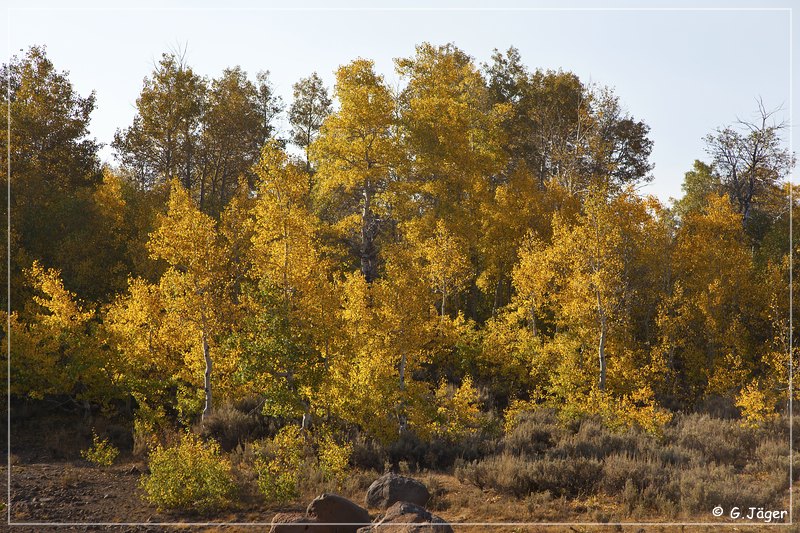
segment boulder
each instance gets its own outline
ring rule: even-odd
[[[386,512],[383,517],[368,528],[361,528],[357,533],[453,533],[453,529],[447,522],[418,505],[407,502],[395,502]]]
[[[301,513],[278,513],[273,517],[269,533],[323,533],[318,526],[311,526],[317,521]]]
[[[344,497],[334,494],[323,494],[312,500],[307,509],[307,515],[320,524],[332,524],[330,531],[334,533],[355,533],[360,527],[371,524],[371,519],[367,510]],[[314,532],[319,531],[314,528]]]
[[[386,509],[398,502],[407,502],[416,504],[422,506],[426,505],[430,498],[430,494],[424,484],[412,478],[388,472],[373,482],[368,489],[365,500],[367,507]]]

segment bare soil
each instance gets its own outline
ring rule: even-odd
[[[280,509],[245,500],[237,503],[239,508],[209,516],[203,516],[182,512],[161,512],[143,499],[138,483],[144,465],[133,460],[105,468],[77,461],[12,464],[11,489],[11,530],[15,532],[111,531],[122,532],[153,532],[173,530],[194,531],[267,531],[272,518],[278,511],[302,511],[302,504]],[[582,526],[578,523],[608,521],[615,508],[615,503],[595,497],[584,500],[559,500],[543,502],[513,500],[460,483],[455,477],[442,474],[425,474],[418,477],[437,488],[430,506],[434,513],[455,524],[459,522],[558,522],[563,525],[549,526],[540,525],[478,526],[455,526],[457,532],[490,530],[512,532],[542,531],[599,532],[612,532],[678,531],[682,533],[697,531],[715,531],[714,527],[625,525],[610,523],[606,526]],[[740,527],[736,531],[762,531],[764,527]],[[378,510],[372,510],[373,517],[378,515]]]

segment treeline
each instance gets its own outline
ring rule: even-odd
[[[87,136],[95,95],[80,96],[37,46],[3,66],[1,81],[12,89],[0,113],[11,112],[11,138],[3,132],[2,166],[11,143],[11,385],[15,397],[54,397],[118,407],[133,400],[140,423],[150,426],[177,418],[188,425],[227,401],[257,397],[265,413],[291,420],[359,428],[386,441],[403,431],[455,439],[532,404],[554,406],[565,416],[600,415],[611,425],[638,425],[654,430],[675,410],[697,409],[714,398],[735,406],[753,423],[776,416],[788,399],[789,191],[786,179],[794,163],[771,112],[761,106],[760,121],[721,128],[706,137],[708,159],[686,172],[683,197],[669,206],[635,191],[651,178],[649,127],[629,115],[611,90],[586,84],[570,72],[529,70],[513,48],[480,66],[456,46],[421,44],[412,57],[395,60],[404,87],[394,92],[369,60],[359,59],[339,68],[331,96],[316,73],[296,83],[288,110],[276,96],[266,72],[252,80],[237,66],[210,80],[194,72],[181,57],[167,53],[144,82],[132,124],[115,134],[116,168],[99,164],[98,143]],[[284,112],[292,129],[285,135],[275,125]]]

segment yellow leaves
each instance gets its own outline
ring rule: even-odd
[[[505,435],[510,435],[518,426],[524,413],[528,411],[533,411],[537,408],[537,404],[535,402],[517,399],[513,399],[509,404],[503,414],[503,430]]]
[[[339,306],[337,291],[318,236],[320,224],[317,218],[310,210],[310,177],[275,144],[265,146],[256,171],[259,180],[257,197],[253,209],[253,226],[250,255],[253,273],[261,282],[276,288],[280,293],[284,306],[282,313],[294,328],[309,333],[322,353],[335,327],[335,313]]]
[[[518,300],[524,308],[535,312],[540,310],[545,303],[552,282],[558,273],[556,269],[558,265],[553,264],[550,259],[552,249],[547,246],[532,233],[528,233],[519,250],[519,260],[513,269],[512,278],[518,296]]]
[[[255,170],[259,179],[257,199],[253,210],[254,228],[252,239],[252,264],[256,274],[269,280],[284,291],[286,297],[290,298],[294,291],[304,291],[320,267],[316,240],[317,220],[308,210],[310,188],[308,178],[295,163],[291,162],[284,152],[273,145],[266,145],[262,153],[262,157]]]
[[[658,406],[651,388],[646,385],[628,394],[620,395],[614,395],[594,389],[587,395],[579,395],[570,399],[565,411],[574,415],[599,415],[609,428],[620,431],[633,427],[637,427],[649,433],[658,435],[666,424],[671,420],[672,414],[667,410]]]
[[[416,55],[411,58],[396,60],[397,72],[409,81],[401,99],[403,103],[403,124],[410,134],[410,141],[417,151],[415,163],[422,173],[439,172],[457,180],[459,171],[474,172],[488,172],[500,151],[498,145],[490,135],[497,132],[499,121],[496,117],[503,109],[492,109],[483,79],[471,58],[452,44],[437,47],[425,43],[416,47]]]
[[[146,494],[146,499],[161,509],[189,509],[203,512],[223,508],[230,504],[236,488],[232,475],[230,461],[222,455],[219,445],[213,441],[205,443],[196,435],[189,432],[182,434],[177,444],[171,447],[158,446],[149,454],[148,465],[150,473],[141,478],[140,483]]]
[[[604,365],[607,373],[604,385],[610,398],[619,403],[633,390],[664,379],[665,355],[639,340],[643,335],[637,332],[660,298],[653,283],[657,283],[664,271],[659,251],[663,229],[650,214],[660,206],[651,199],[643,199],[627,190],[613,196],[599,189],[586,195],[582,213],[573,221],[559,215],[553,216],[552,239],[548,244],[531,232],[520,247],[519,260],[512,275],[517,294],[514,304],[520,317],[525,320],[532,335],[538,334],[538,321],[542,321],[558,328],[556,333],[548,332],[543,336],[541,345],[532,344],[531,377],[538,386],[534,394],[558,402],[572,402],[575,395],[598,393],[597,377]]]
[[[124,216],[126,204],[123,194],[121,178],[109,169],[104,169],[103,174],[103,183],[94,191],[94,201],[102,217],[106,220],[110,221],[113,226],[117,228],[122,228],[124,224]]]
[[[42,312],[37,313],[43,324],[55,328],[62,328],[73,330],[81,328],[93,317],[94,313],[90,311],[84,312],[75,299],[75,294],[65,289],[61,280],[59,271],[54,269],[45,269],[38,261],[34,261],[33,265],[27,270],[26,275],[30,284],[40,295],[34,296],[33,301],[42,307]]]
[[[258,488],[268,502],[283,503],[297,496],[298,484],[301,480],[301,468],[306,457],[306,441],[300,429],[296,426],[289,425],[282,428],[269,444],[269,457],[258,457],[254,467],[258,475]]]
[[[103,402],[111,400],[117,392],[113,378],[118,362],[111,351],[104,347],[104,336],[95,320],[94,310],[84,311],[72,292],[65,289],[58,270],[44,268],[40,263],[34,262],[30,269],[25,271],[28,282],[35,292],[33,299],[36,306],[27,306],[24,321],[15,313],[10,317],[12,331],[12,386],[17,393],[40,397],[50,394],[75,394],[76,389],[78,397]]]
[[[743,418],[742,424],[748,427],[754,428],[760,426],[769,421],[776,420],[780,416],[776,410],[776,405],[779,399],[779,395],[773,390],[767,390],[756,380],[750,382],[741,390],[736,399],[736,406],[740,408]]]
[[[394,100],[382,77],[375,73],[373,61],[357,60],[339,68],[336,75],[335,95],[341,104],[339,110],[328,117],[323,124],[318,139],[309,147],[310,157],[318,163],[318,179],[321,193],[326,194],[340,187],[346,195],[357,189],[372,188],[381,189],[379,184],[388,177],[389,164],[395,159],[396,148],[391,133],[394,122]]]
[[[148,247],[153,258],[166,260],[170,265],[195,272],[209,274],[213,271],[218,270],[223,259],[223,253],[217,242],[216,224],[212,218],[202,212],[195,206],[188,193],[177,181],[173,181],[166,215],[159,215],[157,230],[150,236]]]
[[[433,235],[421,243],[419,247],[419,253],[425,262],[425,271],[435,292],[441,295],[441,317],[445,315],[447,298],[461,290],[471,278],[471,264],[464,251],[465,246],[464,242],[450,232],[443,221],[439,220],[436,225],[436,229]]]
[[[742,383],[746,382],[748,373],[747,365],[740,354],[727,353],[722,356],[717,357],[716,360],[708,361],[705,370],[707,375],[708,383],[706,389],[707,394],[713,394],[728,395],[731,391],[740,387]]]
[[[86,460],[99,466],[111,466],[118,455],[119,451],[113,444],[109,443],[108,438],[100,439],[93,429],[92,434],[93,444],[87,449],[80,452]]]
[[[745,245],[745,236],[742,229],[740,216],[735,212],[726,196],[713,196],[708,197],[708,204],[703,212],[692,212],[687,215],[676,237],[675,263],[680,272],[686,273],[685,287],[695,291],[703,290],[715,279],[722,279],[724,272],[725,281],[741,282],[752,266],[752,255]]]
[[[672,261],[675,278],[671,295],[665,301],[661,321],[663,353],[668,354],[679,365],[695,388],[721,394],[729,394],[745,382],[764,352],[765,343],[757,340],[768,323],[772,291],[759,289],[752,252],[742,227],[740,215],[736,213],[727,196],[709,195],[704,208],[687,212],[676,235]]]
[[[431,433],[452,440],[463,438],[469,434],[479,430],[485,423],[484,417],[479,408],[479,391],[474,387],[471,376],[466,376],[459,387],[455,388],[445,381],[441,382],[435,393],[436,415],[430,425]]]
[[[127,294],[118,298],[107,311],[106,323],[117,347],[124,354],[125,370],[122,376],[130,389],[147,401],[157,404],[194,397],[201,385],[205,368],[204,345],[208,346],[212,359],[219,353],[217,341],[236,324],[239,305],[233,297],[232,285],[242,273],[241,254],[236,248],[242,244],[236,237],[236,228],[246,228],[246,220],[238,220],[229,212],[218,229],[216,222],[197,208],[186,190],[177,182],[173,182],[166,215],[159,216],[159,226],[151,235],[148,247],[154,258],[166,260],[169,266],[155,285],[137,278],[130,280]],[[177,382],[194,385],[194,390],[183,390],[177,399],[169,387]],[[230,370],[229,361],[216,370]],[[161,374],[161,380],[152,379],[155,372]]]
[[[324,432],[322,436],[318,440],[318,457],[320,470],[327,479],[334,480],[341,485],[347,475],[349,467],[349,462],[353,449],[353,445],[350,441],[343,444],[337,443],[330,432]]]

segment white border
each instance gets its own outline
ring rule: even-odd
[[[78,11],[167,12],[171,11],[230,12],[346,12],[350,11],[391,12],[609,12],[787,12],[789,17],[789,149],[793,156],[793,7],[729,7],[612,7],[608,8],[580,7],[500,7],[493,8],[475,7],[458,8],[444,7],[309,7],[283,8],[279,7],[225,8],[203,7],[192,8],[162,7],[73,8],[51,7],[12,8],[7,6],[7,18],[8,64],[11,64],[11,12]],[[465,526],[515,527],[526,526],[558,527],[569,526],[601,526],[605,527],[622,526],[712,526],[735,527],[789,527],[793,524],[793,312],[793,187],[791,174],[789,180],[789,355],[788,368],[789,390],[789,523],[727,522],[449,522],[452,527]],[[236,526],[271,527],[273,522],[46,522],[11,522],[11,515],[11,357],[11,297],[11,235],[10,231],[11,183],[11,126],[10,75],[7,80],[7,322],[7,502],[7,526],[90,526],[113,527],[152,526],[182,527],[191,526]],[[316,525],[336,525],[320,523]]]

